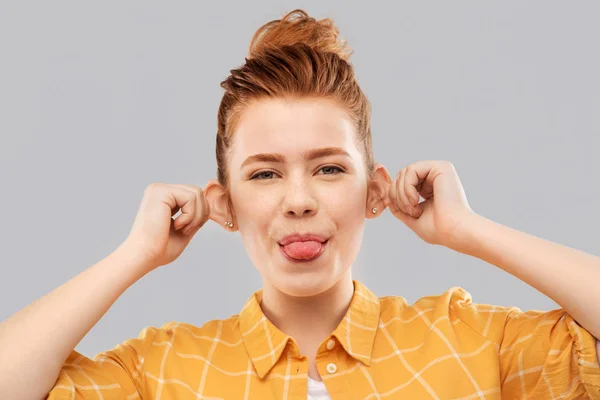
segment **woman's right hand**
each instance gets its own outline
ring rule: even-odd
[[[156,268],[170,263],[180,256],[195,234],[209,218],[210,212],[209,204],[204,195],[203,189],[197,186],[177,184],[152,183],[146,189],[137,215],[129,235],[122,246],[141,256],[150,268],[148,272]],[[182,213],[175,219],[171,218],[181,209]]]

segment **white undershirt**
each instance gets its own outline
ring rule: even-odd
[[[308,378],[308,400],[331,400],[325,385],[323,381],[317,381],[309,377]]]

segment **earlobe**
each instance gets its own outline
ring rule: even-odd
[[[229,231],[235,226],[232,213],[230,211],[230,205],[228,200],[228,196],[225,189],[222,186],[216,179],[209,181],[204,190],[205,199],[210,211],[209,214],[209,218],[219,224],[225,229]]]

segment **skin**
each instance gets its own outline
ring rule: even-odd
[[[177,258],[208,217],[228,231],[239,231],[248,253],[264,279],[263,311],[274,324],[294,338],[309,361],[309,377],[320,380],[314,362],[316,348],[335,328],[345,313],[352,295],[351,268],[361,243],[365,219],[378,217],[386,208],[427,243],[445,246],[459,252],[479,258],[510,273],[551,298],[596,338],[600,337],[600,317],[597,306],[600,302],[600,257],[527,234],[492,221],[471,211],[454,166],[447,161],[420,161],[403,168],[392,182],[384,166],[377,164],[373,179],[367,178],[360,146],[343,109],[330,102],[306,100],[292,102],[262,101],[247,109],[241,123],[228,161],[232,200],[230,208],[223,188],[214,179],[203,189],[190,185],[153,185],[146,192],[132,232],[134,240],[127,239],[115,252],[17,313],[0,325],[0,392],[11,398],[44,398],[55,382],[64,361],[77,344],[125,290],[150,271]],[[309,264],[296,265],[279,254],[277,241],[294,230],[317,232],[331,237],[323,256]],[[175,225],[188,231],[187,238],[169,231],[168,240],[155,238],[167,215],[180,205],[187,219],[177,218]],[[334,156],[306,162],[301,156],[304,150],[336,145],[348,152],[351,157]],[[246,157],[259,152],[280,152],[286,157],[283,163],[264,162],[244,169],[239,169]],[[145,259],[148,239],[165,247],[158,258]],[[250,174],[267,171],[260,176],[265,180],[250,180]],[[233,229],[222,224],[226,221],[234,221]],[[69,330],[56,330],[55,326],[70,326]],[[147,239],[136,244],[139,233]],[[596,353],[600,358],[600,343],[596,342]],[[325,167],[340,166],[344,172]],[[373,207],[379,208],[376,214],[370,213]]]
[[[210,181],[204,191],[210,207],[209,217],[229,231],[239,231],[250,258],[261,274],[264,282],[262,308],[268,318],[280,329],[294,338],[309,361],[309,377],[320,380],[314,361],[318,345],[336,328],[346,311],[353,293],[351,268],[361,245],[365,219],[378,217],[386,209],[428,244],[441,245],[492,264],[513,275],[550,297],[596,338],[600,336],[600,320],[597,309],[600,299],[597,283],[600,279],[600,257],[539,238],[492,221],[474,212],[469,206],[462,184],[452,163],[442,160],[422,160],[404,167],[392,181],[385,167],[376,162],[373,178],[368,179],[361,147],[345,110],[332,102],[322,99],[304,99],[295,101],[261,100],[248,107],[241,119],[228,160],[232,208],[228,206],[226,193],[216,180]],[[292,263],[281,254],[277,240],[295,231],[311,231],[330,237],[326,249],[318,259],[306,264]],[[337,147],[346,151],[350,157],[335,155],[310,161],[303,159],[302,152],[323,147]],[[243,161],[252,154],[282,153],[285,158],[282,163],[264,161],[241,168]],[[224,221],[234,221],[233,229],[223,225]],[[600,343],[596,341],[597,356],[600,360]],[[250,180],[259,172],[261,180]],[[341,166],[343,173],[330,167]],[[379,210],[375,215],[371,211],[373,206]]]
[[[234,134],[234,141],[228,161],[232,210],[228,206],[224,188],[215,180],[209,182],[204,191],[210,207],[210,218],[228,230],[239,232],[251,260],[263,278],[263,299],[261,305],[266,315],[278,328],[294,337],[303,353],[309,360],[309,377],[320,379],[313,360],[318,346],[338,325],[347,309],[353,294],[351,267],[360,248],[366,218],[376,218],[385,207],[384,199],[391,180],[385,167],[377,163],[373,180],[368,178],[361,145],[345,110],[332,102],[322,99],[304,99],[300,101],[262,100],[254,103],[246,109]],[[279,248],[278,240],[294,232],[314,232],[330,238],[323,253],[313,262],[299,264],[286,259]],[[338,147],[350,155],[332,155],[308,161],[303,158],[303,151],[326,147]],[[240,167],[246,158],[257,153],[281,153],[285,158],[284,163],[261,161]],[[233,221],[234,228],[225,227],[222,221]],[[374,215],[371,210],[376,206],[380,211]]]

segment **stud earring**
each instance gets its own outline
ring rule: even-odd
[[[229,221],[225,221],[227,222],[224,222],[224,225],[231,227],[229,228],[233,227],[233,223]]]
[[[372,213],[375,214],[377,213],[378,209],[374,207],[373,209],[372,207]]]

